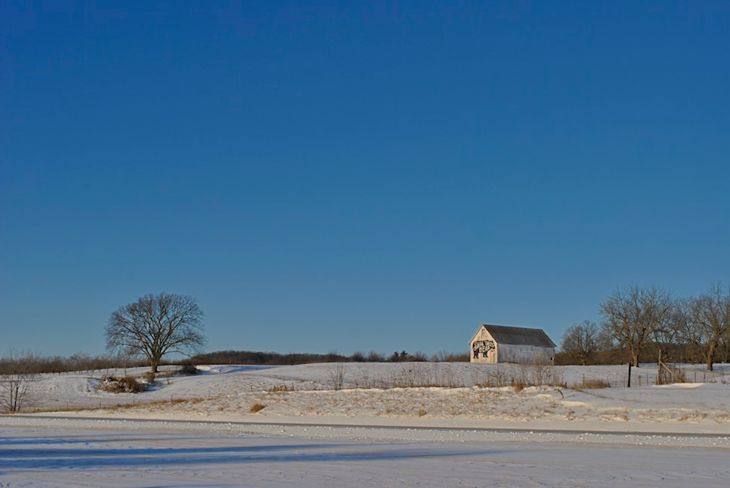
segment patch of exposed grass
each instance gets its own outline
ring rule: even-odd
[[[250,413],[256,413],[266,408],[266,405],[262,404],[257,402],[252,405],[249,410]]]

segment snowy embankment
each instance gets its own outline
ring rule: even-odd
[[[722,364],[711,377],[697,366],[685,366],[686,377],[691,380],[698,375],[712,383],[685,383],[662,386],[655,386],[656,367],[648,365],[633,370],[632,389],[625,388],[626,368],[622,366],[568,366],[537,369],[506,365],[477,365],[461,363],[330,363],[282,367],[231,366],[203,367],[200,375],[159,377],[151,391],[137,394],[115,394],[98,391],[96,387],[106,371],[45,375],[33,384],[29,406],[42,413],[62,411],[64,415],[240,421],[481,427],[508,425],[533,428],[547,428],[730,433],[730,385],[726,384],[730,367]],[[580,387],[595,380],[611,384],[611,388],[589,389]],[[559,386],[524,386],[537,378]],[[126,372],[141,375],[144,369]],[[252,413],[253,405],[258,405],[258,412]]]

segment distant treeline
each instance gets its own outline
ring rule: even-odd
[[[263,365],[291,365],[324,362],[391,362],[414,361],[469,361],[468,354],[437,353],[429,357],[422,353],[395,352],[388,356],[374,352],[366,353],[356,352],[349,356],[335,353],[322,354],[308,353],[298,353],[282,354],[273,352],[241,351],[230,350],[207,353],[176,361],[171,360],[165,361],[161,364],[240,364]],[[23,353],[0,358],[0,374],[27,374],[56,373],[138,367],[148,366],[148,361],[143,358],[130,358],[122,356],[90,356],[79,353],[68,357],[54,356],[44,357],[29,353]]]
[[[274,352],[244,351],[227,350],[201,354],[193,357],[189,360],[195,364],[241,364],[264,365],[290,365],[329,362],[402,362],[409,361],[413,362],[430,361],[469,362],[468,353],[457,354],[441,352],[428,357],[423,353],[418,352],[411,354],[405,351],[395,352],[388,356],[372,351],[368,353],[356,352],[349,356],[335,353],[320,354],[314,353],[293,353],[283,354]]]
[[[701,345],[690,343],[664,343],[652,341],[648,341],[640,348],[638,356],[639,362],[644,363],[657,362],[660,350],[663,354],[662,358],[664,362],[696,364],[705,362],[706,358]],[[588,352],[566,348],[564,344],[560,351],[555,353],[555,365],[607,365],[626,364],[628,355],[625,348],[608,345],[600,346]],[[722,343],[715,352],[715,361],[725,363],[730,363],[730,344]]]
[[[146,366],[149,362],[140,358],[131,359],[117,356],[98,356],[94,357],[83,354],[75,354],[69,357],[52,356],[46,357],[40,356],[30,353],[14,354],[8,357],[0,358],[0,374],[14,374],[21,373],[25,374],[58,373],[74,371],[79,371]]]

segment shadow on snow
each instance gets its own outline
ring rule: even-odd
[[[302,444],[216,447],[152,448],[104,449],[2,449],[0,443],[0,472],[40,469],[72,468],[77,469],[155,467],[193,465],[197,466],[226,464],[304,462],[347,462],[392,461],[423,458],[436,458],[499,454],[494,450],[480,450],[468,449],[456,450],[392,447],[384,449],[376,446],[372,449],[364,449],[360,446],[329,444]]]

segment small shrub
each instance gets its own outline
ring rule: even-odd
[[[141,384],[137,381],[135,377],[131,376],[125,376],[120,379],[120,383],[124,386],[125,391],[135,393],[141,392],[145,390],[145,386]]]
[[[449,353],[445,351],[439,351],[431,356],[430,360],[433,362],[470,362],[470,357],[469,353]]]
[[[149,371],[145,373],[144,376],[145,381],[149,384],[153,384],[155,381],[156,376],[154,372],[150,371]]]
[[[524,389],[525,385],[523,382],[519,381],[514,381],[511,386],[512,386],[514,392],[517,393],[521,392]]]
[[[284,392],[293,391],[293,388],[287,385],[283,384],[279,385],[276,385],[268,389],[268,392],[276,393],[279,392]]]
[[[427,412],[425,409],[421,408],[420,410],[419,408],[418,415],[420,417],[424,416],[428,413]]]
[[[333,390],[342,390],[344,383],[344,365],[338,362],[330,373],[330,379],[331,385]]]
[[[190,363],[183,363],[179,369],[177,370],[177,374],[183,376],[188,376],[197,375],[199,372],[197,368],[194,364]]]
[[[145,385],[139,382],[132,376],[117,377],[113,376],[106,376],[102,378],[99,388],[100,390],[111,393],[137,393],[145,391]]]
[[[263,404],[257,402],[252,405],[249,410],[252,413],[256,413],[262,410],[267,406]]]

